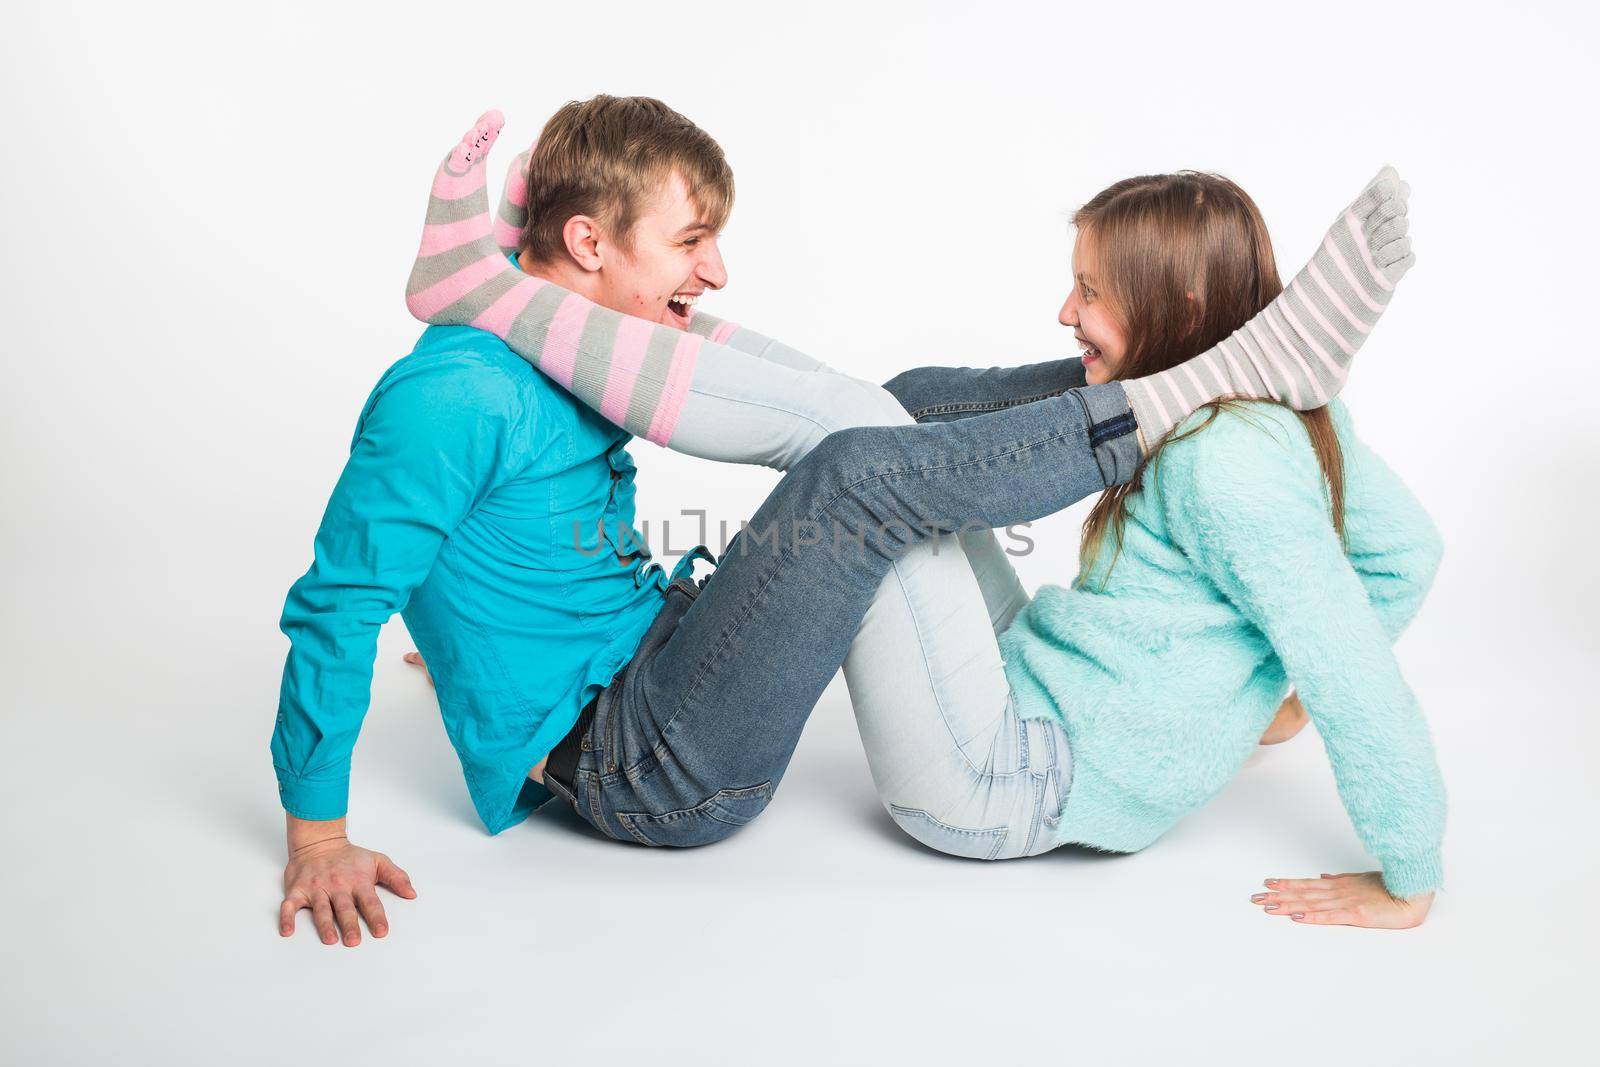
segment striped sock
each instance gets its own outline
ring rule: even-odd
[[[494,236],[501,252],[509,256],[515,256],[520,250],[522,232],[528,217],[527,194],[527,175],[529,160],[536,146],[536,142],[514,158],[507,171],[499,208],[493,223]]]
[[[1343,386],[1352,359],[1385,308],[1396,283],[1415,262],[1408,234],[1407,203],[1409,188],[1392,168],[1386,166],[1336,219],[1311,261],[1267,307],[1218,345],[1168,371],[1122,383],[1146,445],[1152,446],[1201,405],[1222,397],[1235,396],[1281,400],[1300,411],[1323,407]]]
[[[407,286],[406,304],[416,318],[433,324],[474,326],[496,335],[546,375],[610,421],[633,434],[663,445],[669,441],[686,397],[699,350],[711,335],[681,331],[603,308],[581,296],[515,269],[498,243],[509,240],[517,215],[492,222],[487,199],[484,159],[505,121],[498,110],[485,113],[447,157],[434,176],[421,246]],[[515,205],[518,165],[513,163],[507,197],[525,218],[526,207]],[[732,332],[732,324],[713,324],[709,333]]]

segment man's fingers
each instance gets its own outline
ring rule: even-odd
[[[281,904],[279,920],[280,936],[289,937],[294,933],[297,913],[302,908],[309,906],[304,897],[297,893],[286,898]]]
[[[329,945],[337,943],[338,939],[333,917],[332,907],[326,894],[319,891],[313,893],[311,899],[311,907],[314,925],[322,942]]]
[[[385,936],[388,930],[386,916],[381,902],[374,888],[365,886],[357,889],[355,893],[355,902],[360,913],[374,937],[381,938]]]
[[[378,854],[376,877],[377,883],[384,886],[405,899],[414,899],[417,895],[408,874],[396,865],[386,855]]]
[[[332,896],[333,913],[345,945],[352,947],[359,945],[361,938],[361,928],[358,913],[350,892],[340,891]]]

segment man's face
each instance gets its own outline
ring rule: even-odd
[[[711,229],[681,176],[673,171],[635,224],[630,249],[613,245],[599,274],[600,293],[596,301],[614,310],[680,329],[687,327],[694,303],[707,289],[716,290],[725,286],[728,277],[718,247],[718,233]]]

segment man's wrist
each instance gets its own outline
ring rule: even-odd
[[[347,839],[346,819],[342,817],[332,820],[305,820],[286,813],[286,833],[288,852],[292,854],[310,846],[325,841]]]

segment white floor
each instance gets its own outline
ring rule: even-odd
[[[1577,827],[1594,812],[1589,753],[1500,728],[1521,712],[1479,671],[1469,680],[1417,639],[1408,650],[1408,674],[1428,696],[1452,795],[1447,892],[1426,927],[1403,933],[1307,928],[1266,917],[1245,900],[1264,876],[1365,867],[1313,733],[1258,756],[1221,797],[1144,854],[1113,858],[1068,851],[1020,862],[986,864],[946,859],[903,839],[876,804],[840,684],[821,703],[772,809],[724,845],[686,852],[652,851],[609,843],[553,808],[495,839],[477,825],[427,688],[400,661],[404,630],[386,629],[371,715],[358,750],[354,835],[409,868],[421,893],[414,903],[389,899],[392,935],[353,950],[317,943],[305,918],[291,941],[273,929],[283,854],[259,695],[275,685],[275,655],[229,661],[194,627],[197,673],[185,680],[140,652],[143,636],[90,618],[84,647],[103,653],[92,670],[23,637],[26,702],[5,720],[5,1063],[346,1063],[534,1062],[560,1055],[657,1063],[963,1062],[1038,1054],[1085,1062],[1335,1062],[1355,1057],[1434,1063],[1594,1063],[1584,1018],[1593,998],[1592,833]]]
[[[630,0],[593,4],[419,4],[294,12],[218,4],[18,4],[0,37],[1,236],[0,442],[0,1065],[582,1063],[587,1065],[1268,1063],[1595,1064],[1600,723],[1594,687],[1599,597],[1593,208],[1593,13],[1554,1],[1441,20],[1431,4],[1330,19],[1325,4],[700,4],[682,13]],[[1303,927],[1265,916],[1246,901],[1264,877],[1366,867],[1313,733],[1264,755],[1213,802],[1143,854],[1116,859],[1069,852],[997,865],[947,860],[899,837],[874,799],[842,688],[824,698],[770,812],[726,844],[681,854],[617,846],[552,810],[494,839],[479,827],[426,685],[400,661],[406,634],[388,629],[355,765],[352,833],[409,869],[422,896],[391,903],[392,935],[353,950],[275,933],[284,844],[267,747],[286,643],[275,627],[372,385],[418,333],[399,303],[432,168],[473,115],[497,105],[509,115],[490,184],[560,102],[602,91],[659,95],[719,138],[738,172],[740,205],[723,247],[735,280],[706,310],[756,326],[876,382],[917,364],[1019,363],[1073,350],[1055,315],[1068,286],[1072,209],[1119,177],[1187,167],[1221,170],[1249,189],[1267,216],[1285,273],[1314,250],[1331,215],[1386,160],[1408,175],[1419,265],[1361,356],[1346,392],[1362,435],[1401,472],[1445,532],[1445,567],[1400,656],[1432,727],[1450,795],[1446,892],[1427,926],[1403,934]],[[772,486],[771,473],[700,465],[640,444],[640,517],[661,524],[687,506],[738,522]],[[1038,524],[1038,553],[1017,563],[1029,588],[1072,576],[1081,510]]]

